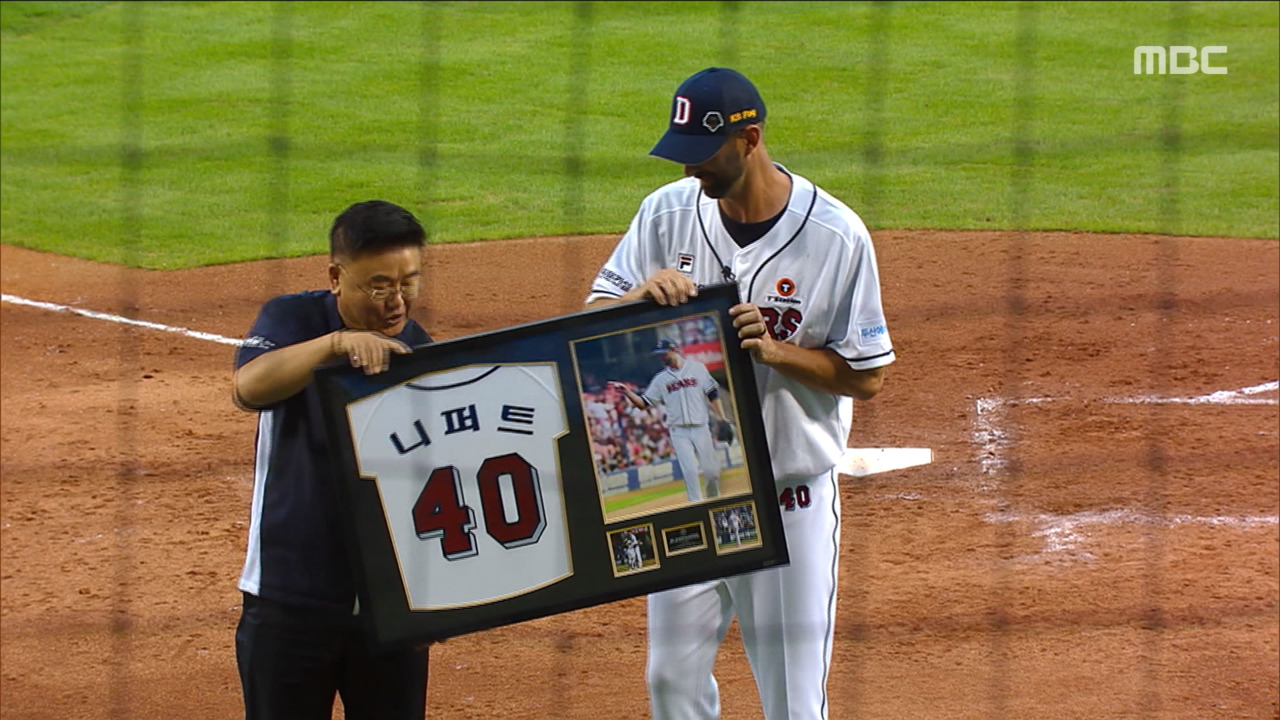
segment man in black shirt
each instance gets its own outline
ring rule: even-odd
[[[409,211],[383,200],[355,203],[335,219],[330,231],[329,288],[280,296],[266,301],[235,359],[234,392],[238,406],[259,412],[252,508],[247,558],[240,582],[244,603],[235,641],[247,720],[330,720],[336,694],[341,696],[348,720],[420,720],[424,719],[428,655],[425,646],[371,656],[360,631],[353,578],[342,535],[338,482],[331,464],[314,368],[343,360],[371,375],[388,369],[391,353],[404,354],[432,339],[407,313],[421,290],[425,230]]]

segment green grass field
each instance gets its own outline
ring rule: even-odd
[[[549,234],[622,232],[645,193],[680,174],[680,167],[646,156],[666,124],[671,94],[682,78],[710,64],[731,64],[755,80],[770,107],[768,137],[773,158],[818,182],[857,210],[872,228],[999,229],[1010,227],[1280,238],[1280,3],[1056,2],[1045,3],[503,2],[18,2],[0,1],[0,241],[10,244],[154,269],[323,253],[330,219],[353,201],[391,199],[417,212],[439,243]],[[1227,75],[1134,75],[1133,48],[1139,45],[1226,45]]]
[[[642,490],[628,492],[619,497],[606,500],[604,508],[606,516],[612,516],[633,507],[679,494],[684,498],[685,488],[683,482],[674,481]]]
[[[682,480],[675,480],[657,485],[652,485],[641,489],[623,492],[605,497],[604,512],[607,522],[612,522],[632,514],[631,510],[641,510],[645,513],[652,513],[655,508],[672,506],[687,502],[686,488]],[[751,493],[751,484],[744,465],[723,467],[720,482],[720,497]]]

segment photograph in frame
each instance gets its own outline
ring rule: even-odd
[[[751,484],[741,445],[718,437],[718,414],[739,427],[732,381],[724,370],[726,353],[719,319],[711,312],[576,341],[571,344],[581,384],[581,397],[589,433],[605,523],[612,523],[686,506],[750,494]]]
[[[724,506],[713,510],[710,514],[716,552],[720,554],[740,552],[761,546],[761,538],[757,528],[756,513],[754,501]]]
[[[614,575],[619,576],[661,568],[661,564],[656,545],[654,528],[652,524],[642,524],[611,531],[608,534],[614,565]]]

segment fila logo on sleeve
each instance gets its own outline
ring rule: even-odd
[[[548,363],[459,368],[423,376],[347,405],[359,473],[376,484],[410,609],[427,610],[478,605],[524,594],[572,575],[557,442],[568,430],[556,367]]]

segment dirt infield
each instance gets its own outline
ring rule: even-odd
[[[885,231],[876,234],[886,308],[900,361],[890,368],[884,392],[857,414],[851,446],[933,448],[934,464],[845,482],[841,590],[830,694],[832,719],[986,720],[1280,718],[1280,411],[1275,384],[1280,373],[1280,245],[1276,241],[1043,233],[1030,235]],[[6,720],[242,718],[233,642],[251,491],[255,419],[230,403],[232,344],[12,302],[13,296],[239,339],[269,295],[323,285],[325,257],[170,272],[132,271],[4,246],[1,250],[2,393],[0,511],[0,712]],[[428,714],[431,718],[584,720],[645,718],[643,600],[634,599],[449,640],[432,651]],[[575,311],[616,236],[435,246],[429,254],[430,292],[417,316],[439,338],[450,338]],[[726,720],[761,718],[753,681],[736,634],[730,634],[717,667]]]

